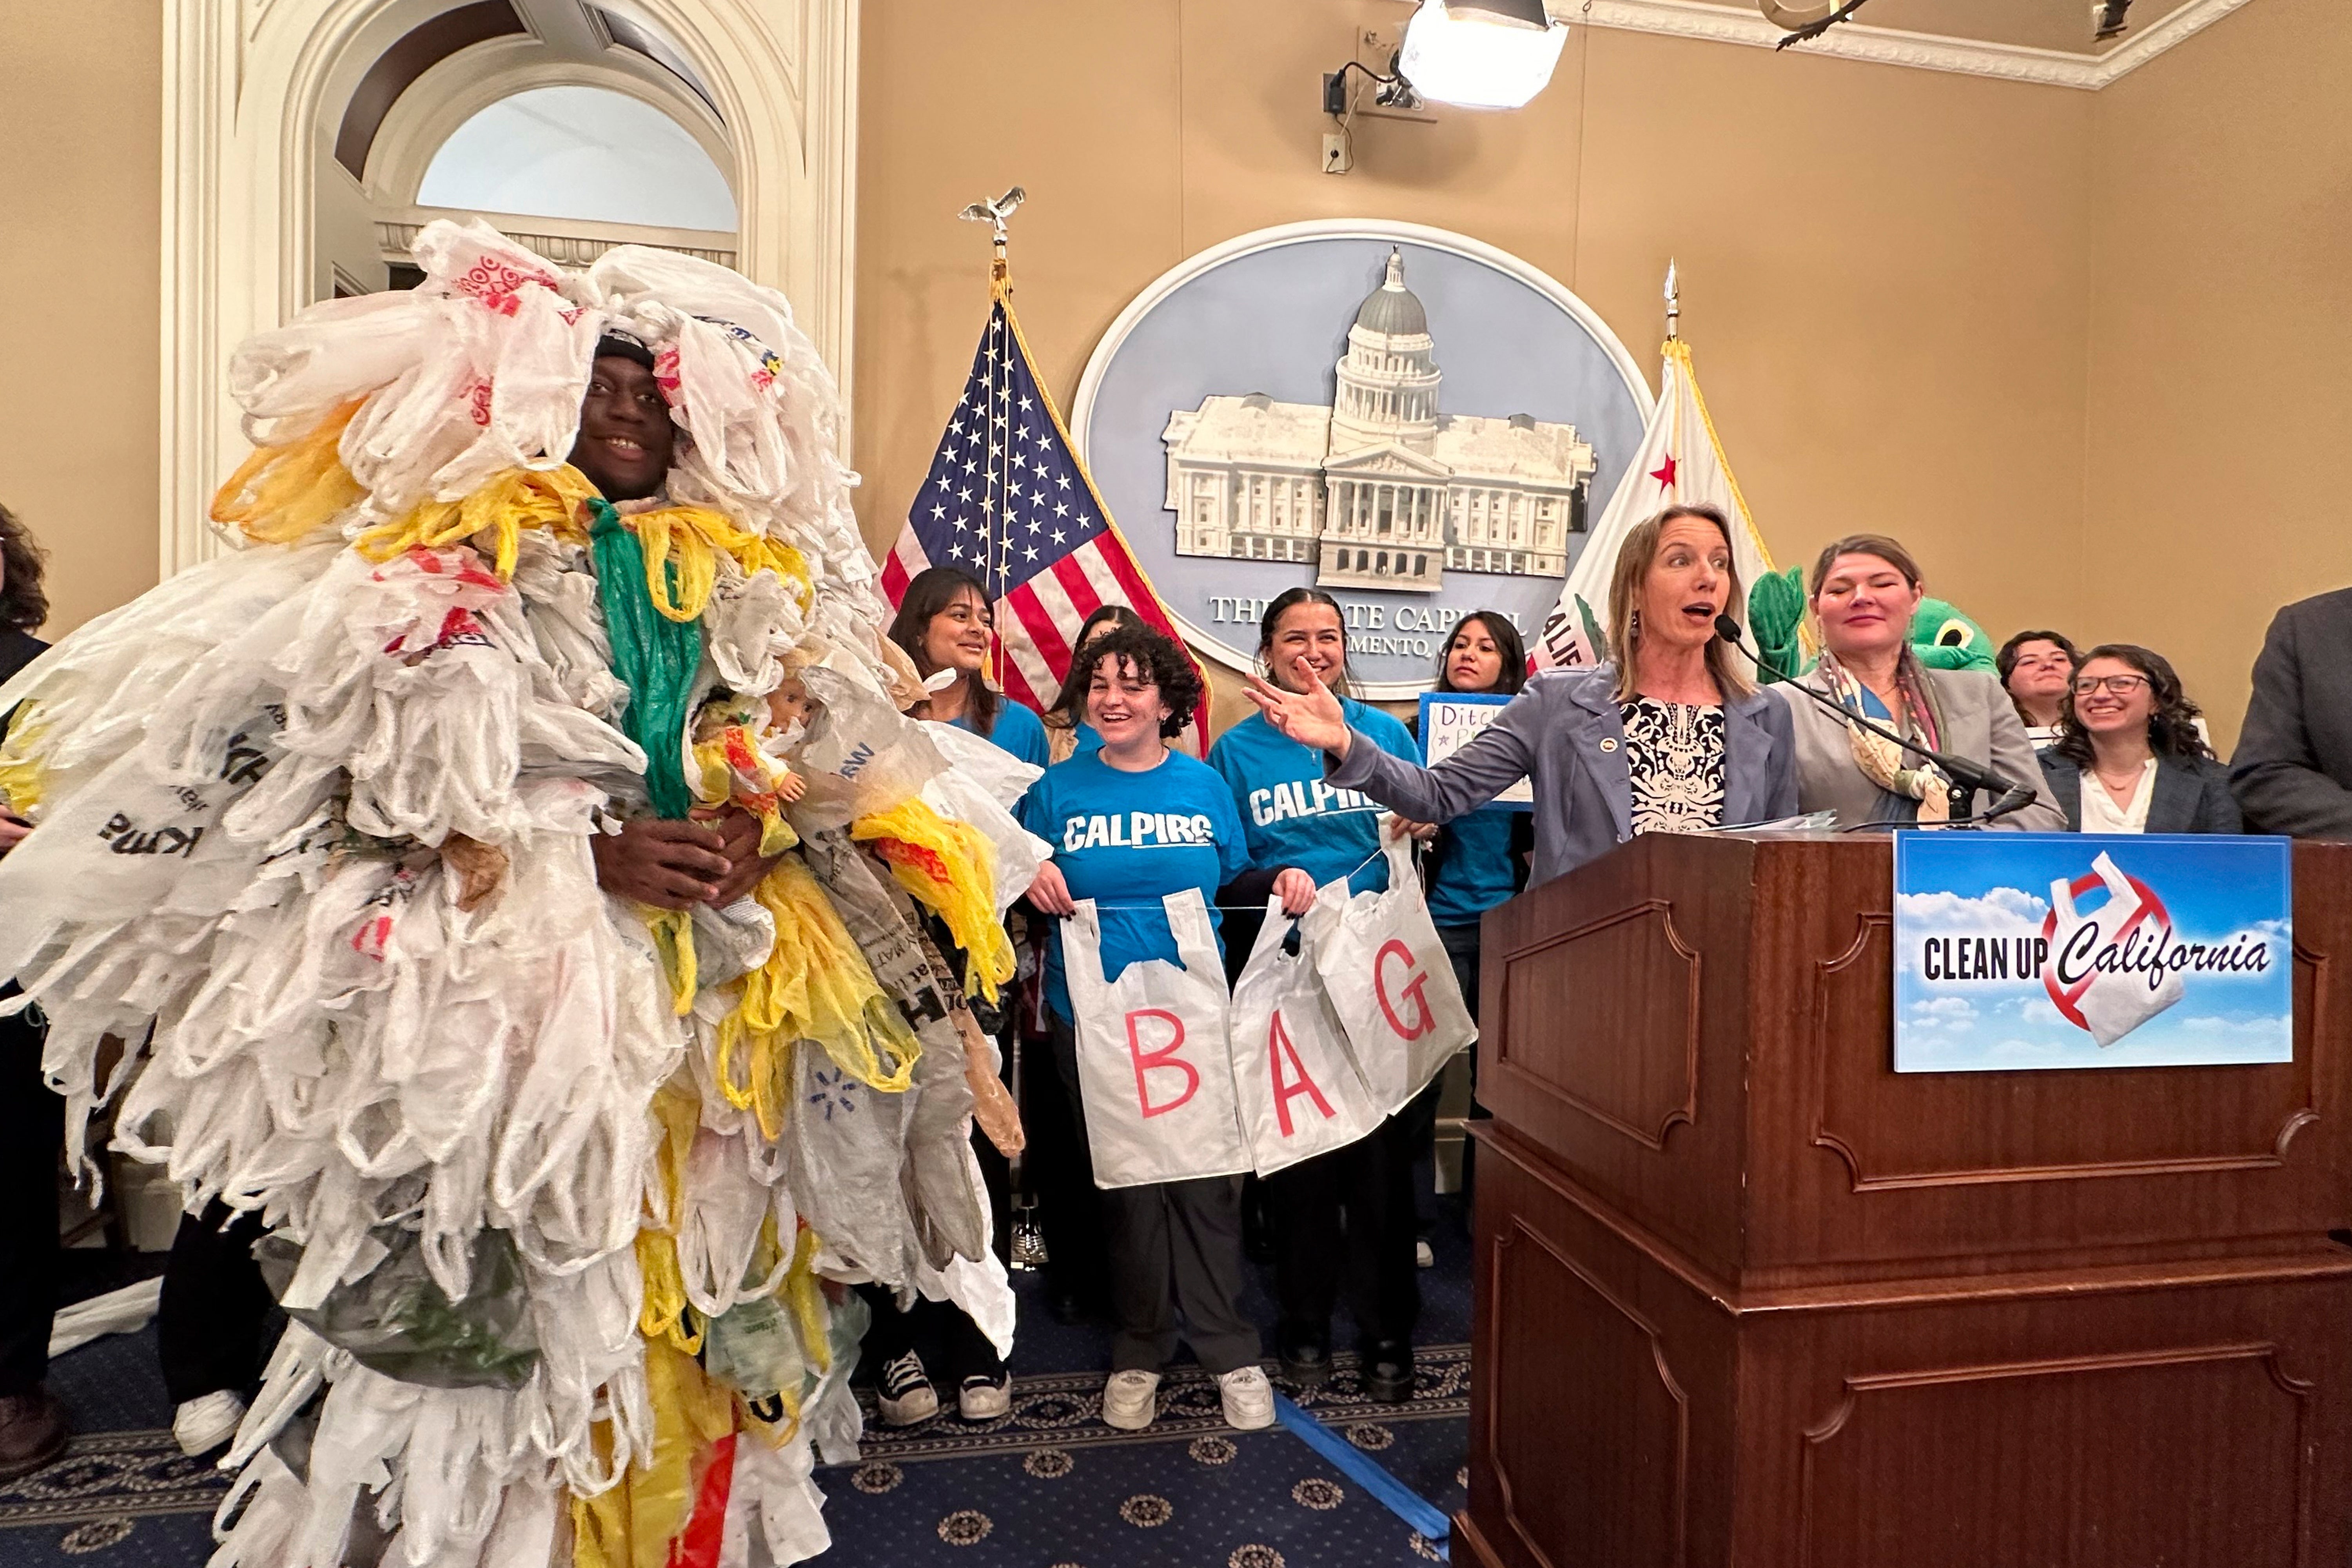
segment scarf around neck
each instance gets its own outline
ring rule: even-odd
[[[1939,822],[1949,819],[1949,781],[1939,769],[1850,720],[1846,726],[1852,755],[1858,768],[1882,791],[1916,804],[1916,821]],[[1922,667],[1907,646],[1900,654],[1891,728],[1934,750],[1941,750],[1942,717]],[[1825,650],[1818,667],[1832,697],[1852,715],[1864,716],[1863,684]]]

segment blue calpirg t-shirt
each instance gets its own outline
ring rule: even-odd
[[[1350,892],[1386,889],[1389,878],[1377,820],[1385,808],[1360,792],[1332,787],[1325,780],[1325,752],[1286,738],[1259,713],[1227,730],[1212,749],[1208,763],[1225,779],[1246,828],[1250,868],[1261,870],[1286,867],[1304,868],[1319,885],[1348,876]],[[1387,752],[1418,763],[1420,752],[1405,726],[1391,715],[1349,698],[1340,699],[1348,723]]]
[[[1102,974],[1113,981],[1131,963],[1150,959],[1181,962],[1160,898],[1188,889],[1199,889],[1216,923],[1215,890],[1246,867],[1245,839],[1225,784],[1213,770],[1192,759],[1171,752],[1150,770],[1129,773],[1110,767],[1097,751],[1052,766],[1034,783],[1015,809],[1022,826],[1052,844],[1054,860],[1074,899],[1097,900]],[[1066,978],[1063,922],[1056,921],[1046,955],[1045,983],[1048,1003],[1064,1021],[1076,1021]]]
[[[1008,698],[1001,698],[992,730],[985,738],[1020,761],[1043,768],[1049,763],[1048,741],[1041,719],[1027,707]],[[950,721],[955,727],[977,733],[969,706],[963,714]]]
[[[1433,922],[1441,926],[1477,926],[1484,912],[1510,899],[1517,889],[1509,845],[1517,812],[1489,807],[1466,814],[1444,826],[1448,844],[1426,894]]]

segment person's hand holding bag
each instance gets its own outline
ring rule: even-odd
[[[1289,868],[1278,872],[1272,885],[1273,895],[1280,900],[1283,912],[1294,918],[1304,915],[1315,901],[1317,888],[1311,875],[1301,868]]]

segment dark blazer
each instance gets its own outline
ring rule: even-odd
[[[2231,792],[2229,768],[2214,759],[2167,755],[2159,758],[2144,831],[2149,834],[2238,834],[2244,831],[2238,805]],[[2083,773],[2076,763],[2052,750],[2039,753],[2040,763],[2051,790],[2063,811],[2069,831],[2082,831]]]
[[[1433,768],[1423,768],[1389,754],[1360,732],[1353,737],[1346,761],[1328,769],[1329,783],[1362,792],[1413,820],[1442,824],[1485,805],[1522,776],[1531,778],[1535,801],[1533,883],[1544,883],[1631,839],[1632,786],[1612,665],[1538,673],[1477,738]],[[1797,812],[1795,753],[1788,709],[1760,690],[1726,705],[1726,826],[1777,819]]]
[[[2319,595],[2285,606],[2276,614],[2253,668],[2252,697],[2229,773],[2249,832],[2352,840],[2352,588]]]

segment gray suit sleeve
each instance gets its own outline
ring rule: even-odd
[[[1412,820],[1442,825],[1482,806],[1533,770],[1539,721],[1533,689],[1513,700],[1478,737],[1434,767],[1423,767],[1386,752],[1360,731],[1352,731],[1348,758],[1335,766],[1326,765],[1329,784],[1357,790]]]
[[[2296,642],[2293,605],[2276,615],[2253,668],[2252,698],[2231,767],[2231,781],[2249,831],[2313,837],[2352,838],[2352,793],[2319,769],[2306,727],[2303,667]]]
[[[2228,773],[2216,763],[2200,769],[2201,790],[2196,817],[2196,832],[2236,835],[2244,831],[2241,810],[2230,788]]]
[[[2023,725],[2009,700],[1996,689],[1990,721],[1991,748],[1990,765],[2001,774],[2035,788],[2036,801],[1990,825],[1993,828],[2051,833],[2069,831],[2067,820],[2053,794]]]

